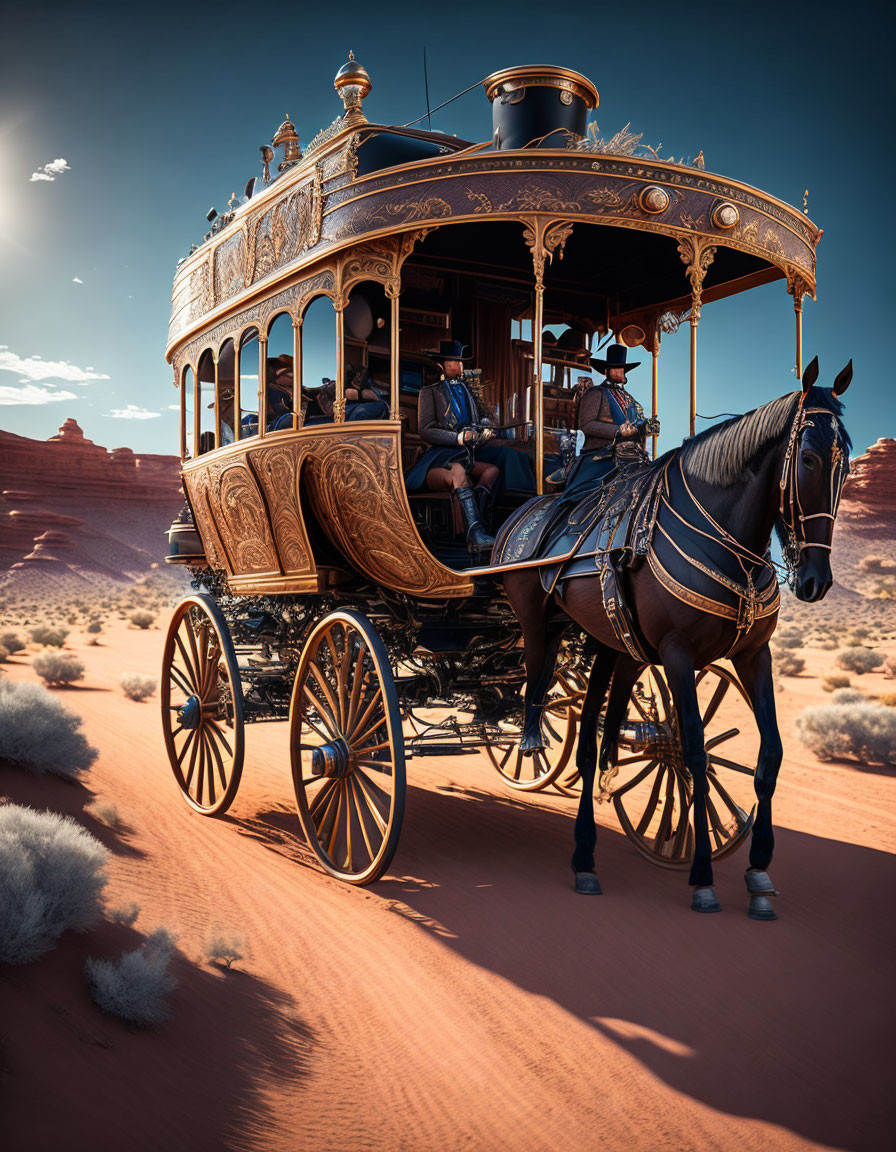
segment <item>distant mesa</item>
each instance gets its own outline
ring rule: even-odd
[[[896,526],[896,438],[880,438],[862,455],[852,460],[850,473],[843,494],[842,515],[857,522],[856,527],[871,526],[872,521],[887,527]]]
[[[183,502],[180,477],[180,462],[177,456],[139,455],[125,445],[110,451],[88,439],[75,419],[69,417],[48,440],[34,440],[0,430],[0,587],[4,593],[26,592],[30,595],[48,594],[140,578],[165,556],[167,527]]]

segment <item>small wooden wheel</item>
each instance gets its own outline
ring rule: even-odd
[[[236,656],[225,619],[211,596],[201,593],[188,596],[177,605],[166,637],[163,659],[161,697],[163,730],[169,760],[178,785],[187,803],[205,816],[225,813],[237,793],[244,758],[244,733],[242,692]]]
[[[560,667],[546,698],[542,721],[542,732],[546,742],[546,748],[530,756],[523,756],[520,747],[521,732],[519,728],[507,732],[507,736],[486,746],[485,750],[492,764],[509,786],[520,791],[538,791],[553,783],[564,769],[574,749],[579,715],[578,709],[584,694],[579,674],[568,667]]]
[[[692,822],[693,793],[691,773],[683,765],[677,716],[663,671],[653,666],[646,669],[633,689],[628,714],[621,731],[616,777],[606,783],[623,829],[643,856],[663,867],[688,868],[693,853],[694,837]],[[723,666],[713,664],[698,672],[696,683],[708,759],[708,785],[707,810],[713,859],[718,861],[737,849],[751,830],[755,812],[752,780],[758,747],[751,706],[737,678]],[[736,760],[722,756],[718,750],[729,743]],[[724,721],[719,710],[725,702]]]
[[[404,810],[406,785],[402,724],[396,689],[386,650],[368,618],[353,610],[337,610],[322,618],[310,632],[302,652],[291,699],[290,718],[291,765],[298,812],[305,836],[326,871],[337,878],[359,886],[376,880],[387,870],[397,847]]]

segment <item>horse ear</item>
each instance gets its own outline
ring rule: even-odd
[[[819,371],[818,359],[816,355],[806,368],[802,377],[802,388],[804,395],[814,385],[818,377]]]
[[[852,361],[851,358],[845,368],[839,373],[834,382],[833,387],[833,392],[835,396],[841,396],[847,389],[851,381],[853,373]]]

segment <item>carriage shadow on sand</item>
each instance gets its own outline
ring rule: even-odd
[[[688,908],[680,873],[648,867],[618,830],[600,827],[596,859],[605,896],[584,898],[574,893],[568,863],[572,845],[572,815],[483,793],[410,790],[402,843],[389,875],[370,889],[466,959],[537,995],[549,997],[634,1056],[671,1087],[722,1112],[761,1119],[821,1143],[868,1152],[879,1147],[886,1131],[890,1042],[881,1006],[891,1002],[891,983],[879,959],[894,952],[896,932],[885,912],[894,872],[891,854],[779,828],[775,876],[782,893],[777,924],[750,922],[742,873],[747,863],[745,851],[717,865],[722,916],[697,917]],[[598,1066],[584,1074],[582,1093],[599,1086],[601,1072]]]

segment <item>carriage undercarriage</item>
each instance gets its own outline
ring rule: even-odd
[[[449,618],[444,604],[411,604],[380,588],[323,598],[231,596],[221,575],[208,569],[194,571],[195,592],[176,608],[166,642],[163,672],[163,721],[170,762],[184,799],[202,815],[222,815],[234,801],[242,772],[247,724],[287,721],[297,813],[304,835],[327,872],[355,885],[373,882],[388,868],[397,846],[404,810],[407,760],[484,752],[504,783],[516,792],[551,791],[573,797],[582,787],[573,761],[580,710],[594,651],[573,625],[564,636],[543,719],[544,749],[526,757],[520,750],[524,671],[520,630],[506,602],[487,586]],[[693,851],[692,780],[684,765],[671,696],[660,669],[647,667],[635,685],[620,733],[616,761],[601,779],[599,799],[612,801],[622,828],[642,855],[663,867],[687,868]],[[737,849],[752,827],[752,756],[725,757],[723,745],[738,740],[751,718],[745,696],[732,672],[715,664],[698,674],[708,731],[710,794],[708,808],[716,860]],[[723,700],[740,702],[739,722],[711,727]]]

